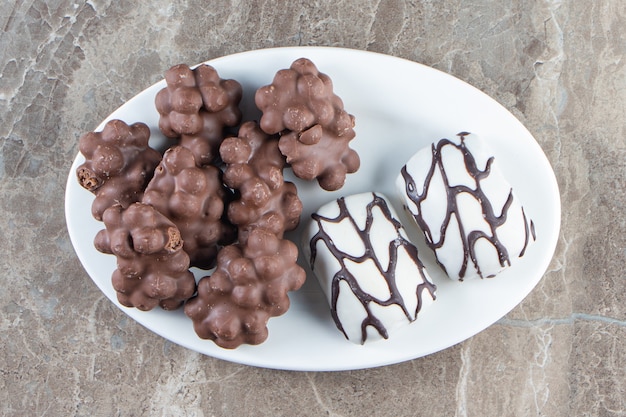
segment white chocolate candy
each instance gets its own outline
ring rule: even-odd
[[[416,153],[402,169],[396,183],[407,209],[423,232],[428,246],[434,251],[438,262],[452,280],[462,280],[478,277],[485,278],[494,276],[524,255],[529,244],[535,239],[533,222],[529,220],[511,186],[498,169],[494,157],[485,142],[478,135],[462,132],[453,139],[442,139],[437,143]]]
[[[388,338],[390,331],[414,321],[420,311],[434,300],[436,288],[417,256],[417,248],[408,240],[393,208],[382,194],[364,193],[341,198],[325,205],[312,215],[312,219],[303,235],[304,252],[307,256],[314,273],[318,279],[330,305],[333,318],[337,326],[351,342],[357,343]]]

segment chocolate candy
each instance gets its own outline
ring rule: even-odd
[[[239,197],[228,206],[228,219],[239,228],[239,239],[244,242],[250,230],[257,228],[264,228],[282,239],[284,232],[295,229],[298,225],[303,205],[298,197],[294,183],[284,181],[283,172],[285,161],[278,149],[278,137],[268,135],[261,131],[255,122],[246,122],[241,126],[238,137],[227,138],[220,147],[221,158],[225,163],[224,181],[229,187],[238,190]]]
[[[332,81],[326,74],[320,73],[313,62],[305,58],[300,58],[292,63],[289,69],[284,69],[277,72],[272,83],[257,90],[255,97],[256,106],[263,112],[260,122],[261,129],[269,134],[281,133],[286,130],[297,132],[302,132],[318,124],[341,136],[351,131],[354,125],[354,117],[344,110],[342,100],[334,94]]]
[[[77,169],[77,178],[81,186],[90,191],[96,196],[92,206],[92,216],[100,221],[105,210],[115,204],[119,204],[124,208],[135,202],[140,201],[144,190],[161,158],[160,153],[149,147],[148,142],[150,134],[149,128],[143,123],[136,123],[130,126],[120,120],[112,120],[107,122],[101,132],[89,132],[81,136],[79,140],[79,149],[86,159]]]
[[[234,127],[241,121],[241,112],[238,107],[242,97],[242,87],[237,81],[229,79],[225,80],[220,78],[217,72],[212,66],[204,64],[197,67],[193,70],[183,63],[172,67],[165,73],[166,87],[158,92],[155,99],[156,107],[160,115],[159,126],[164,135],[171,138],[180,138],[180,145],[188,148],[194,153],[198,165],[210,164],[216,160],[220,143],[224,139],[224,127]]]
[[[279,145],[282,153],[287,157],[287,161],[291,166],[295,175],[299,178],[307,180],[317,179],[320,187],[328,191],[333,191],[342,188],[346,179],[346,174],[356,172],[361,164],[358,154],[348,146],[348,142],[354,137],[354,133],[347,133],[342,137],[337,136],[329,131],[317,125],[303,133],[290,132],[281,136]]]
[[[434,300],[436,288],[418,257],[417,248],[408,239],[390,203],[384,195],[377,193],[364,193],[340,198],[325,205],[312,214],[312,220],[304,231],[303,242],[312,269],[319,281],[331,308],[331,313],[337,327],[350,342],[361,343],[388,338],[391,331],[415,321],[420,312]]]
[[[495,158],[485,142],[476,135],[461,131],[454,139],[444,139],[416,153],[402,169],[396,183],[407,209],[425,235],[427,245],[433,250],[439,263],[452,280],[462,280],[477,277],[486,278],[493,277],[525,254],[528,246],[535,239],[534,224],[528,219],[519,199],[496,165]]]
[[[142,202],[151,205],[173,222],[181,232],[184,251],[190,256],[190,265],[205,269],[214,268],[217,252],[221,246],[233,242],[236,236],[236,230],[225,218],[225,204],[232,199],[232,194],[222,183],[222,174],[219,169],[211,165],[196,167],[193,152],[181,146],[174,146],[167,150],[144,194]]]
[[[116,255],[117,267],[112,276],[112,283],[120,303],[128,307],[135,307],[141,310],[150,310],[158,305],[167,310],[178,308],[185,300],[192,296],[195,290],[195,278],[189,270],[189,257],[183,250],[183,242],[178,228],[169,220],[150,205],[134,203],[125,209],[120,205],[114,205],[104,212],[103,219],[106,229],[101,230],[95,237],[95,247],[101,252]]]
[[[316,179],[327,191],[343,187],[347,173],[356,172],[360,163],[357,153],[348,146],[354,136],[354,117],[343,110],[343,101],[333,93],[332,82],[307,59],[301,59],[276,75],[273,84],[257,91],[255,100],[263,113],[260,123],[250,122],[242,124],[237,137],[224,138],[228,128],[240,124],[241,114],[238,105],[242,97],[242,87],[237,81],[221,79],[213,67],[204,64],[192,69],[183,64],[172,67],[165,74],[167,86],[156,94],[155,104],[160,115],[159,127],[164,135],[177,140],[165,153],[159,165],[160,154],[147,146],[149,131],[145,125],[126,126],[129,145],[121,143],[122,134],[108,135],[109,130],[118,131],[121,127],[107,125],[102,135],[91,134],[83,152],[88,160],[78,173],[80,183],[96,193],[98,215],[103,217],[106,229],[97,234],[95,244],[99,251],[116,255],[118,264],[111,280],[122,305],[148,310],[160,305],[166,309],[175,308],[188,299],[185,312],[193,321],[197,334],[227,348],[234,348],[243,343],[258,344],[267,338],[267,321],[271,317],[283,314],[289,306],[288,292],[299,289],[307,275],[297,263],[297,246],[283,238],[285,233],[298,227],[302,206],[295,185],[284,180],[283,170],[288,162],[298,177],[309,180]],[[189,266],[216,268],[214,273],[200,280],[197,295],[190,299],[196,288]],[[99,147],[111,135],[120,143]]]
[[[192,319],[195,330],[199,337],[212,340],[221,347],[232,349],[244,343],[256,345],[265,341],[268,335],[267,324],[270,317],[278,316],[286,312],[289,306],[288,291],[297,290],[305,281],[305,271],[296,264],[298,254],[297,247],[290,241],[281,239],[264,229],[253,229],[245,244],[236,244],[225,247],[218,254],[216,271],[210,276],[204,277],[199,281],[197,295],[186,303],[184,310],[186,315]]]
[[[297,177],[307,180],[317,179],[321,187],[330,191],[339,189],[344,185],[347,173],[352,173],[358,171],[360,160],[357,153],[349,147],[349,142],[355,137],[354,126],[354,117],[344,110],[342,100],[334,94],[331,80],[326,74],[320,73],[314,64],[305,57],[293,62],[290,68],[278,71],[271,84],[258,89],[255,95],[255,103],[263,113],[260,122],[261,129],[268,134],[281,134],[279,146]]]
[[[228,211],[229,220],[238,227],[239,243],[223,248],[218,254],[216,271],[210,276],[202,278],[198,285],[197,296],[187,302],[184,312],[194,321],[194,328],[199,337],[212,340],[223,348],[234,348],[244,343],[257,344],[264,341],[268,334],[266,324],[270,317],[283,314],[289,307],[288,291],[297,290],[304,282],[306,274],[297,263],[298,251],[295,244],[282,238],[285,231],[294,229],[298,225],[302,206],[294,185],[284,181],[283,172],[285,161],[278,149],[278,138],[263,133],[255,122],[245,122],[240,129],[238,137],[228,138],[220,146],[220,154],[226,165],[224,180],[227,185],[235,189],[239,197],[230,204]]]

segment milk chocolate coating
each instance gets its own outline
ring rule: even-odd
[[[293,62],[289,69],[284,69],[277,72],[271,84],[258,89],[255,95],[255,102],[257,106],[263,113],[260,122],[261,129],[270,135],[288,130],[289,131],[302,132],[318,124],[341,136],[352,129],[354,125],[354,118],[344,110],[342,100],[334,93],[331,79],[325,73],[320,73],[313,62],[305,58],[300,58]]]
[[[314,64],[306,58],[300,58],[292,63],[291,67],[277,72],[271,84],[258,89],[255,95],[255,103],[263,113],[260,122],[261,129],[268,134],[281,134],[280,149],[292,166],[296,177],[309,180],[317,179],[321,187],[327,190],[337,190],[343,186],[347,173],[352,173],[359,169],[360,161],[357,153],[349,147],[349,142],[355,137],[354,126],[354,117],[344,110],[342,100],[334,94],[332,82],[326,74],[320,73]]]
[[[232,194],[222,183],[222,174],[219,169],[211,165],[196,167],[193,152],[181,146],[174,146],[167,150],[144,194],[142,202],[151,205],[173,222],[179,228],[184,243],[183,248],[190,258],[190,265],[205,269],[214,267],[217,253],[221,245],[232,243],[236,236],[236,230],[225,218],[225,204],[232,199]]]
[[[264,134],[255,122],[246,122],[240,128],[238,137],[225,139],[220,148],[221,159],[225,162],[224,183],[238,191],[239,197],[228,206],[228,219],[239,228],[239,240],[244,242],[250,230],[257,228],[266,229],[281,239],[285,231],[296,229],[302,210],[302,204],[298,196],[294,183],[284,181],[283,172],[285,161],[278,148],[278,137]]]
[[[278,149],[278,137],[264,134],[255,122],[247,122],[240,127],[239,137],[227,138],[220,147],[220,154],[225,163],[224,182],[236,190],[238,196],[228,209],[229,220],[238,227],[239,243],[224,247],[218,254],[216,271],[209,277],[204,277],[199,281],[197,296],[187,302],[184,312],[194,321],[194,328],[199,337],[212,340],[218,345],[225,348],[235,348],[244,343],[251,344],[261,344],[268,336],[267,323],[270,317],[283,314],[289,307],[288,291],[297,290],[304,282],[306,274],[297,263],[298,247],[290,241],[282,239],[285,231],[294,229],[298,224],[302,208],[294,184],[284,181],[283,172],[285,161]]]
[[[225,247],[218,254],[216,271],[210,276],[202,278],[198,284],[197,295],[185,303],[184,311],[193,321],[194,329],[200,338],[213,340],[220,347],[232,349],[245,343],[255,345],[264,342],[268,335],[267,323],[270,317],[278,316],[286,312],[289,306],[288,291],[297,290],[305,281],[305,271],[296,264],[298,253],[296,245],[287,240],[280,239],[266,230],[256,229],[251,231],[245,244],[236,244]]]
[[[76,170],[79,185],[95,194],[95,199],[92,205],[92,214],[95,219],[102,220],[102,216],[105,210],[115,204],[119,204],[124,208],[135,202],[140,201],[144,190],[161,158],[160,153],[149,147],[148,142],[150,134],[149,128],[143,123],[136,123],[130,126],[120,120],[111,120],[106,124],[101,132],[89,132],[81,136],[79,140],[79,149],[86,159]]]
[[[292,132],[282,135],[279,142],[279,147],[282,154],[286,156],[288,162],[291,166],[295,175],[299,178],[307,180],[317,179],[321,188],[330,191],[334,191],[343,187],[346,179],[346,174],[356,172],[360,166],[360,159],[357,153],[349,147],[349,142],[355,135],[353,130],[347,132],[341,137],[323,128],[319,124],[302,133]]]
[[[189,270],[189,257],[183,250],[183,242],[178,228],[169,220],[150,205],[135,202],[125,209],[119,205],[112,206],[104,212],[103,219],[106,229],[101,230],[95,237],[95,247],[101,252],[116,255],[117,267],[112,276],[112,283],[120,303],[128,307],[135,307],[141,310],[150,310],[158,305],[167,310],[176,309],[195,292],[195,278]]]
[[[172,138],[180,138],[180,145],[188,148],[194,153],[198,165],[210,164],[216,160],[220,143],[224,138],[224,128],[236,126],[241,120],[241,112],[238,107],[242,97],[242,87],[236,80],[222,79],[212,66],[204,64],[197,67],[193,70],[183,63],[170,68],[165,74],[167,87],[158,92],[155,99],[156,107],[160,115],[159,127],[165,136]]]

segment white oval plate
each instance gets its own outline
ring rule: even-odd
[[[361,170],[349,176],[343,190],[331,193],[321,190],[317,185],[287,178],[296,182],[305,208],[301,224],[307,223],[311,213],[321,205],[339,196],[378,190],[391,198],[395,197],[394,181],[400,169],[412,154],[430,143],[465,130],[479,134],[490,144],[502,171],[509,180],[535,224],[537,239],[523,259],[494,279],[470,281],[462,283],[450,281],[441,272],[426,249],[420,247],[425,262],[438,288],[437,299],[414,323],[391,335],[389,339],[361,346],[349,343],[335,327],[326,301],[315,279],[310,273],[302,289],[291,294],[291,307],[285,315],[269,320],[269,340],[258,346],[242,346],[234,350],[226,350],[196,336],[191,322],[182,311],[168,312],[157,309],[147,312],[120,306],[109,280],[116,264],[114,256],[101,254],[93,247],[93,238],[103,225],[91,218],[90,207],[94,196],[78,185],[74,170],[85,160],[78,154],[69,173],[66,190],[66,221],[73,246],[86,271],[104,294],[133,319],[164,338],[198,352],[233,362],[276,369],[318,371],[360,369],[396,363],[424,356],[457,344],[493,324],[523,300],[545,273],[555,249],[560,227],[560,199],[555,175],[541,148],[524,126],[502,106],[479,90],[447,74],[413,62],[381,54],[337,48],[295,47],[259,50],[232,55],[208,61],[223,78],[235,78],[245,87],[242,108],[245,120],[259,119],[253,100],[256,89],[271,82],[276,71],[288,67],[296,58],[307,57],[332,78],[336,93],[343,99],[346,110],[355,116],[357,136],[351,144],[361,156]],[[151,145],[162,146],[165,142],[158,129],[158,114],[154,106],[154,96],[166,84],[162,81],[142,92],[111,114],[96,130],[101,130],[105,122],[116,117],[128,123],[144,122],[152,129]],[[299,243],[299,229],[288,237]],[[419,240],[419,232],[409,232]],[[400,204],[395,211],[402,212]]]

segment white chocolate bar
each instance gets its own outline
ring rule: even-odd
[[[406,207],[424,234],[427,244],[435,253],[438,262],[452,280],[463,280],[477,277],[486,278],[493,277],[523,256],[529,245],[535,238],[533,222],[527,218],[523,208],[511,186],[498,169],[495,158],[485,142],[475,134],[462,132],[452,139],[444,139],[417,152],[402,169],[397,179],[396,185]]]
[[[312,219],[304,233],[304,251],[329,303],[335,324],[351,342],[357,343],[388,338],[390,331],[414,321],[420,311],[434,300],[436,288],[417,256],[417,248],[408,240],[395,212],[384,195],[376,193],[364,193],[341,198],[325,205],[312,215]]]

